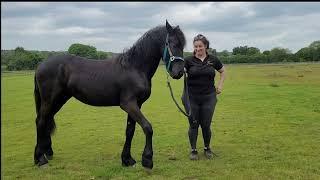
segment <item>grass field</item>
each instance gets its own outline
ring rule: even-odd
[[[134,167],[126,168],[121,166],[121,153],[125,139],[126,114],[118,107],[94,107],[83,104],[73,98],[64,106],[56,116],[57,129],[53,137],[54,158],[47,168],[39,168],[33,165],[33,153],[36,140],[35,121],[35,108],[33,96],[33,73],[1,73],[1,175],[3,179],[159,179],[320,179],[320,63],[305,63],[299,64],[239,65],[226,65],[227,71],[227,77],[223,92],[219,97],[212,127],[214,134],[212,141],[212,148],[218,156],[211,160],[205,160],[203,153],[203,138],[199,130],[198,147],[200,154],[200,160],[195,162],[188,159],[189,151],[189,145],[187,133],[188,125],[186,118],[179,112],[171,99],[166,83],[166,75],[163,67],[159,67],[152,81],[152,93],[150,99],[143,105],[142,110],[153,126],[154,167],[151,174],[146,173],[141,164],[141,156],[145,142],[145,138],[141,127],[137,125],[131,151],[138,164]],[[180,103],[183,81],[171,80],[175,95]]]

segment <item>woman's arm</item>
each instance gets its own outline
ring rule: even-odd
[[[218,71],[220,74],[220,79],[218,83],[218,85],[216,89],[216,93],[219,94],[222,92],[223,85],[225,78],[226,74],[225,73],[225,67],[224,66],[219,70]]]

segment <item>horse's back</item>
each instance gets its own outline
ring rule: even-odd
[[[122,67],[121,63],[118,63],[116,58],[104,60],[92,60],[72,55],[65,55],[53,56],[39,66],[36,73],[37,79],[42,82],[43,85],[49,84],[53,87],[58,88],[62,88],[81,102],[91,105],[100,106],[119,106],[121,94],[129,95],[140,94],[139,99],[147,99],[150,94],[150,85],[147,79],[136,69],[129,67]]]

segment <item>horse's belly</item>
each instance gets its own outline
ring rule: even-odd
[[[76,99],[86,104],[96,106],[118,106],[120,101],[120,91],[113,87],[111,87],[105,88],[100,86],[96,87],[92,86],[81,86],[81,88],[79,87],[75,87],[71,88],[72,94]]]
[[[88,98],[83,96],[75,95],[74,96],[75,98],[83,103],[94,106],[119,106],[119,98],[102,98],[104,97],[96,98]]]

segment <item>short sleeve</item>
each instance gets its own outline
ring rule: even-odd
[[[214,67],[216,70],[220,70],[223,66],[223,65],[219,59],[217,58],[219,57],[215,57],[215,62]]]
[[[191,60],[190,56],[189,56],[185,58],[185,66],[184,67],[188,70],[190,66],[190,58]]]

